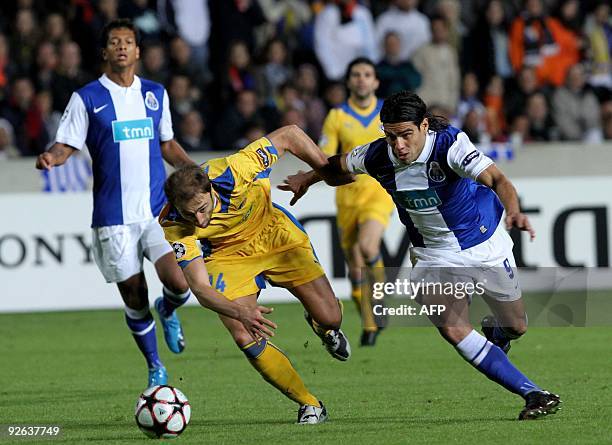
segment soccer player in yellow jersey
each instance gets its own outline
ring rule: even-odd
[[[327,416],[326,409],[316,396],[310,393],[284,353],[266,338],[267,328],[256,321],[252,326],[240,315],[241,307],[256,309],[259,292],[268,283],[286,288],[301,301],[305,308],[307,320],[332,356],[342,362],[350,357],[350,345],[340,329],[342,317],[341,309],[304,229],[290,213],[272,202],[269,176],[272,166],[285,151],[290,152],[316,169],[327,163],[326,157],[306,134],[296,126],[283,127],[252,143],[240,151],[227,157],[210,160],[201,166],[190,166],[176,171],[166,180],[165,191],[169,202],[160,215],[160,222],[193,293],[201,304],[216,311],[236,343],[263,378],[300,405],[297,423],[321,423]]]
[[[336,188],[337,224],[340,232],[341,242],[348,264],[352,290],[351,295],[362,315],[364,329],[361,338],[361,346],[373,346],[379,331],[370,308],[370,296],[362,297],[361,285],[363,280],[362,271],[365,267],[371,282],[385,281],[384,272],[380,249],[381,240],[394,207],[393,202],[388,194],[375,179],[367,175],[358,175],[355,182]],[[350,94],[347,102],[339,107],[332,109],[326,117],[319,146],[329,156],[347,153],[357,146],[384,137],[379,114],[383,102],[375,96],[375,92],[379,84],[373,62],[366,58],[357,58],[350,63],[347,70],[346,81]]]

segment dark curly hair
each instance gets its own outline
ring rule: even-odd
[[[416,126],[420,126],[424,118],[428,119],[430,129],[434,131],[439,131],[447,128],[450,124],[448,120],[441,116],[434,115],[427,111],[427,107],[423,100],[416,94],[407,90],[405,90],[394,94],[385,99],[380,114],[380,119],[383,124],[388,123],[413,122]]]

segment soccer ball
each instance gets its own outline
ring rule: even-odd
[[[191,412],[191,407],[186,397],[179,389],[166,385],[158,385],[146,389],[140,396],[136,404],[135,413],[135,419],[138,426],[143,433],[152,438],[174,438],[179,436],[186,428],[190,420]]]

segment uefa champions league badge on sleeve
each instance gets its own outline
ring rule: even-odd
[[[185,256],[186,252],[186,247],[183,243],[177,242],[172,243],[172,245],[175,254],[175,256],[177,260]]]
[[[145,103],[146,107],[153,111],[157,111],[159,108],[159,103],[157,99],[152,91],[147,91],[145,95]]]

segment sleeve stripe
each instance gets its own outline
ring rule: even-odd
[[[190,259],[192,260],[182,260],[178,262],[178,266],[182,269],[184,269],[189,263],[198,258],[201,258],[201,256],[195,256],[197,257]]]

